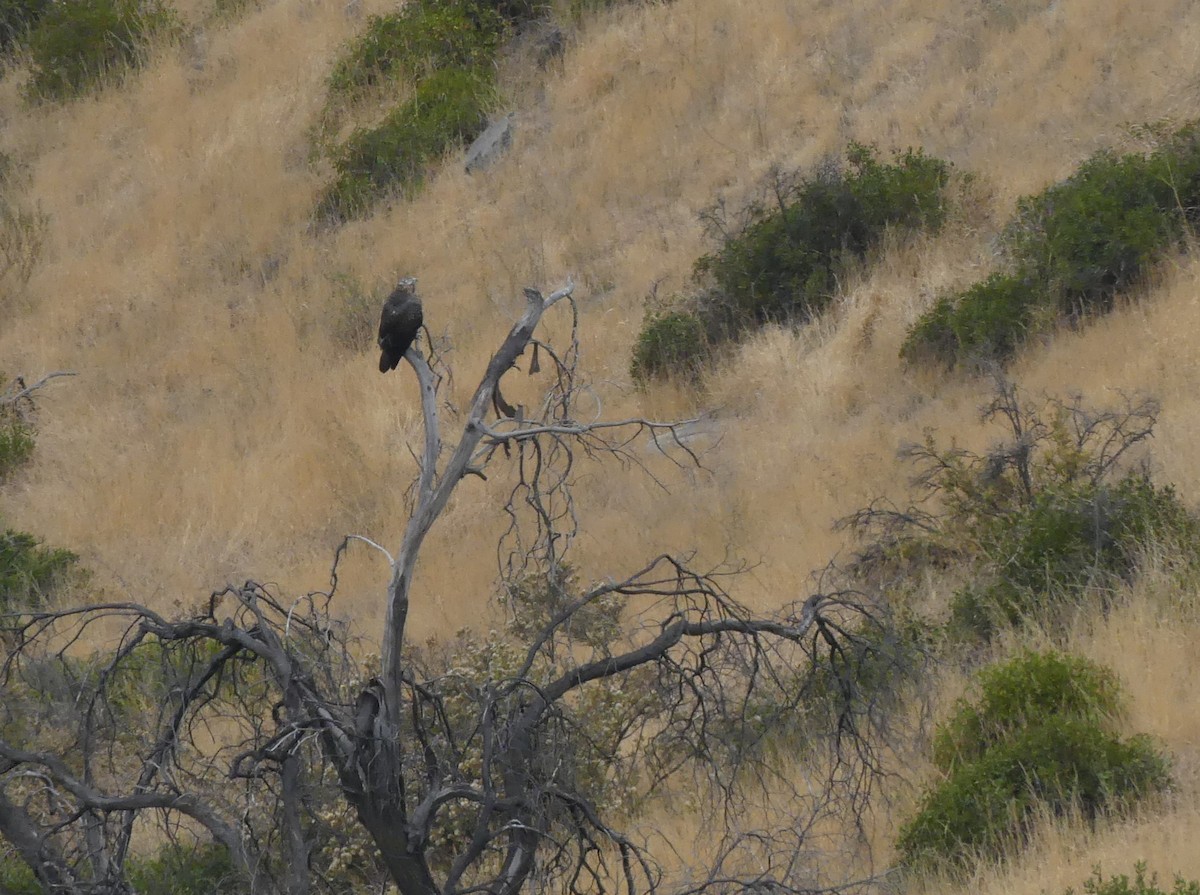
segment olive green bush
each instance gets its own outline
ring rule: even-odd
[[[1103,594],[1114,582],[1128,579],[1136,570],[1142,549],[1157,536],[1195,549],[1198,522],[1169,486],[1156,486],[1144,472],[1135,472],[1110,482],[1064,481],[1046,483],[1027,505],[1012,509],[1006,517],[989,520],[978,528],[976,579],[956,593],[952,602],[952,620],[955,631],[987,640],[1003,627],[1020,625],[1026,618],[1047,618],[1059,605],[1074,606],[1091,587]]]
[[[177,26],[176,15],[160,0],[72,0],[72,2],[53,3],[45,11],[28,38],[31,68],[27,89],[29,97],[36,100],[62,100],[77,96],[96,86],[104,77],[120,73],[145,61],[149,43],[155,35],[174,30]]]
[[[29,32],[51,6],[51,0],[6,0],[0,7],[0,56],[7,54],[26,39]]]
[[[249,889],[238,881],[232,869],[227,850],[214,844],[188,846],[169,844],[150,857],[131,856],[129,877],[139,895],[248,895]],[[30,868],[14,854],[0,856],[0,891],[6,895],[42,895],[43,890]]]
[[[46,547],[36,538],[28,533],[7,529],[0,533],[0,612],[33,607],[41,604],[75,567],[78,557],[66,549]]]
[[[994,859],[1025,842],[1039,814],[1063,815],[1075,811],[1089,818],[1129,808],[1144,796],[1163,790],[1169,783],[1169,761],[1146,736],[1119,737],[1113,719],[1121,708],[1119,688],[1110,670],[1082,659],[1059,654],[1027,652],[982,673],[975,702],[961,701],[954,715],[936,731],[934,760],[946,776],[925,795],[914,817],[902,827],[896,844],[903,864],[914,869],[960,870],[976,859]]]
[[[909,362],[975,367],[1008,360],[1026,339],[1062,322],[1076,323],[1111,310],[1118,295],[1143,281],[1158,259],[1193,234],[1200,212],[1200,124],[1192,123],[1162,138],[1151,154],[1100,152],[1085,161],[1072,176],[1038,194],[1020,199],[1016,214],[1003,235],[1004,270],[962,292],[944,296],[913,326],[900,351]]]
[[[1053,624],[1065,613],[1097,599],[1104,605],[1117,585],[1135,575],[1148,546],[1165,544],[1186,568],[1200,562],[1200,519],[1182,503],[1171,487],[1156,484],[1144,464],[1130,462],[1130,452],[1152,436],[1159,408],[1153,401],[1129,402],[1113,410],[1093,411],[1080,402],[1050,399],[1040,408],[1021,399],[1012,385],[1002,382],[994,399],[984,410],[984,420],[1002,423],[1003,439],[983,454],[940,445],[932,433],[903,453],[916,466],[916,499],[911,506],[873,505],[844,521],[858,530],[865,544],[853,566],[858,575],[887,583],[911,578],[920,569],[955,569],[957,580],[965,580],[952,599],[949,633],[960,640],[986,641],[1002,629],[1033,620]]]
[[[190,845],[172,844],[162,847],[153,857],[135,858],[131,861],[129,877],[139,895],[249,895],[249,888],[234,871],[227,849],[215,843]]]
[[[720,207],[707,213],[708,228],[719,244],[717,250],[696,260],[693,277],[699,289],[669,313],[649,313],[635,349],[631,371],[638,381],[673,373],[684,374],[707,359],[711,346],[734,340],[768,323],[805,323],[823,311],[832,300],[845,265],[863,260],[888,231],[937,230],[945,220],[944,192],[951,166],[916,149],[896,154],[891,163],[880,161],[875,148],[852,142],[847,150],[845,165],[829,163],[802,178],[776,176],[768,197],[747,207],[732,225]],[[696,320],[703,324],[705,339],[696,338]]]
[[[44,547],[32,534],[5,528],[0,534],[0,613],[37,606],[71,573],[77,560],[76,555],[64,549]],[[33,399],[28,396],[17,398],[22,381],[18,379],[0,395],[0,481],[31,457],[34,447],[34,431],[26,412],[32,409]]]
[[[700,314],[686,309],[668,310],[647,310],[645,319],[634,346],[630,370],[632,378],[639,383],[654,378],[665,378],[672,375],[683,376],[695,371],[706,356],[709,346],[709,336],[705,323]]]
[[[43,895],[43,890],[31,869],[14,854],[0,854],[0,891],[8,895]]]
[[[487,123],[487,112],[496,104],[495,67],[500,47],[520,26],[548,12],[548,5],[530,0],[414,0],[395,13],[371,18],[364,32],[350,44],[335,65],[328,81],[329,96],[315,139],[318,147],[332,159],[337,177],[320,202],[317,214],[333,223],[367,213],[380,198],[396,193],[410,195],[421,186],[427,169],[446,153],[479,135]],[[322,135],[340,130],[342,117],[373,88],[403,85],[413,89],[413,96],[393,109],[380,124],[356,129],[344,141],[329,141]]]
[[[1036,313],[1042,305],[1043,285],[1033,278],[1005,273],[996,273],[956,295],[942,296],[916,323],[906,337],[901,349],[901,358],[915,363],[935,361],[952,368],[957,362],[981,368],[991,362],[1010,358],[1021,344],[1039,329],[1045,317]]]
[[[1087,895],[1200,895],[1200,882],[1194,880],[1189,881],[1178,875],[1174,877],[1174,886],[1169,892],[1159,887],[1157,874],[1152,874],[1147,881],[1146,874],[1146,863],[1136,862],[1134,868],[1134,878],[1131,882],[1128,876],[1123,874],[1104,879],[1098,867],[1094,869],[1093,876],[1083,884],[1083,892]],[[1074,895],[1074,889],[1068,888],[1063,895]]]
[[[412,98],[397,108],[378,126],[356,130],[338,151],[333,163],[338,176],[322,200],[322,212],[330,219],[343,219],[364,214],[380,196],[393,192],[410,193],[421,185],[429,167],[450,148],[473,138],[486,126],[487,111],[494,98],[492,79],[487,72],[450,68],[436,72],[423,81]]]
[[[723,239],[719,249],[695,262],[697,278],[714,286],[704,299],[706,310],[733,334],[769,322],[804,321],[821,312],[832,298],[839,269],[843,262],[860,259],[878,243],[888,228],[936,230],[945,219],[942,192],[949,175],[949,164],[917,150],[898,154],[893,164],[880,163],[874,148],[853,143],[847,149],[845,166],[829,164],[793,184],[777,180],[770,200],[750,206],[741,225],[733,230],[711,219]]]
[[[978,697],[974,702],[960,700],[953,715],[937,729],[933,742],[934,764],[945,773],[961,765],[977,761],[993,748],[1020,735],[1022,731],[1050,716],[1068,717],[1096,726],[1104,726],[1122,713],[1122,698],[1119,682],[1111,670],[1083,658],[1054,651],[1043,652],[1025,651],[1006,663],[987,667],[980,672],[977,683]]]
[[[482,69],[494,60],[506,23],[496,10],[471,2],[409,3],[400,12],[371,18],[364,33],[355,40],[335,65],[327,83],[333,96],[352,95],[365,89],[402,78],[415,81],[445,69]]]

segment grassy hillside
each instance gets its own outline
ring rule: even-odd
[[[573,275],[582,315],[584,362],[608,415],[713,416],[719,433],[695,475],[664,471],[666,491],[644,476],[582,472],[580,561],[584,575],[603,575],[652,550],[694,548],[715,562],[730,552],[757,562],[738,590],[746,602],[773,606],[802,593],[811,573],[848,545],[831,523],[876,496],[901,494],[906,475],[894,452],[928,428],[977,448],[993,436],[976,421],[988,381],[905,368],[897,355],[908,327],[942,290],[965,287],[993,269],[996,237],[1018,198],[1062,178],[1099,147],[1139,148],[1136,124],[1200,117],[1200,4],[1187,0],[952,3],[941,0],[680,0],[615,7],[583,16],[562,58],[535,75],[508,60],[505,106],[519,122],[511,151],[490,172],[467,175],[454,155],[415,198],[335,228],[315,227],[311,214],[333,171],[311,151],[328,75],[342,47],[386,1],[265,0],[217,17],[209,0],[175,3],[188,29],[121,84],[65,104],[31,105],[22,98],[27,69],[19,62],[0,79],[0,150],[10,161],[11,199],[46,216],[45,249],[29,280],[0,293],[0,370],[29,375],[72,369],[43,398],[35,461],[0,494],[3,519],[79,553],[99,584],[153,603],[193,602],[227,581],[255,577],[298,590],[323,582],[336,541],[350,531],[393,545],[401,533],[420,408],[411,375],[379,377],[370,340],[353,339],[398,276],[417,275],[431,332],[449,340],[461,399],[519,308],[521,286],[554,287]],[[685,290],[695,258],[712,248],[698,215],[718,199],[735,207],[757,195],[772,168],[810,168],[851,141],[923,149],[956,165],[958,198],[943,233],[889,246],[845,281],[834,308],[806,329],[771,328],[748,340],[694,386],[633,387],[627,367],[647,294]],[[1115,667],[1132,695],[1135,727],[1158,735],[1179,758],[1180,790],[1163,814],[1111,828],[1054,830],[1018,867],[989,870],[962,891],[1053,892],[1081,883],[1096,862],[1126,873],[1140,856],[1162,871],[1200,877],[1196,705],[1191,640],[1200,628],[1189,594],[1159,593],[1072,635],[1073,646]],[[1185,255],[1169,259],[1135,299],[1096,324],[1023,350],[1010,372],[1027,392],[1078,393],[1102,405],[1118,391],[1156,396],[1163,409],[1153,448],[1156,476],[1200,504],[1200,262]],[[423,636],[473,623],[494,581],[497,482],[470,484],[434,533],[419,574],[413,624]],[[379,616],[386,569],[366,550],[346,564],[346,610],[368,626]],[[947,699],[964,686],[947,676]]]

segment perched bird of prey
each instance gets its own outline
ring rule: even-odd
[[[415,291],[416,279],[409,277],[401,280],[385,301],[382,311],[378,339],[378,344],[382,352],[379,367],[381,374],[394,370],[416,338],[423,322],[422,305]]]

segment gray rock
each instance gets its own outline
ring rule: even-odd
[[[477,170],[483,170],[491,166],[511,145],[515,114],[511,112],[502,118],[491,123],[488,127],[469,147],[466,154],[465,170],[469,174]]]

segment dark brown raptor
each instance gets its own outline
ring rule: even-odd
[[[378,344],[382,352],[379,367],[381,374],[394,370],[416,338],[423,323],[423,312],[421,303],[415,291],[416,279],[409,277],[401,280],[385,301],[382,311],[378,339]]]

